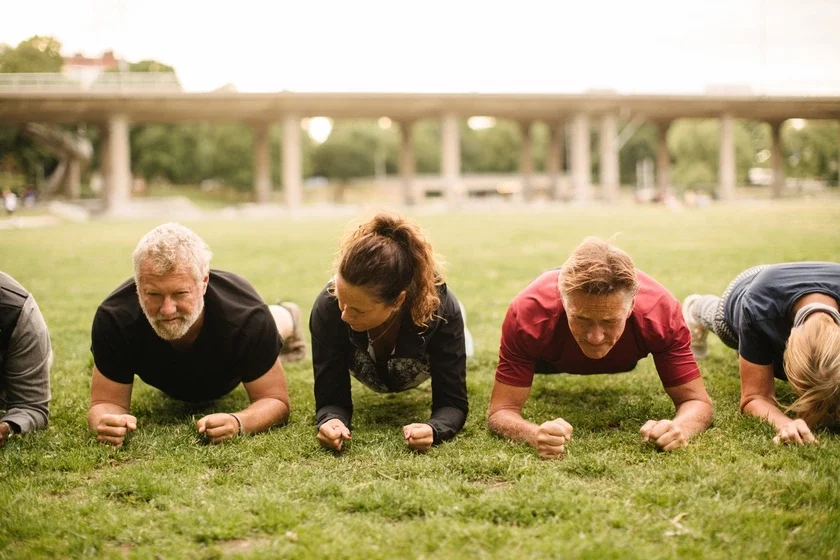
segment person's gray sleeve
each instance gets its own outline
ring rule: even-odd
[[[34,298],[31,294],[25,302],[14,330],[11,336],[2,374],[5,391],[5,407],[7,412],[0,420],[15,423],[20,429],[21,434],[46,427],[48,422],[50,393],[50,370],[52,350],[47,326]]]

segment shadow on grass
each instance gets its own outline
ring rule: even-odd
[[[354,398],[354,414],[357,420],[353,423],[378,424],[393,427],[400,427],[412,423],[426,421],[431,415],[431,394],[430,385],[426,383],[420,387],[399,393],[378,394],[368,390],[355,392],[359,395]]]
[[[629,390],[624,386],[609,387],[598,386],[593,383],[567,384],[560,382],[536,387],[529,400],[529,407],[537,414],[545,414],[562,417],[577,427],[593,432],[602,432],[623,429],[626,422],[634,426],[654,417],[669,417],[674,415],[674,407],[662,388],[642,386]]]

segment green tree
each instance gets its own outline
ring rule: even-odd
[[[0,152],[6,173],[21,176],[23,182],[34,185],[44,176],[49,174],[58,163],[47,150],[41,147],[32,139],[22,134],[17,126],[0,126]],[[19,43],[16,47],[0,46],[0,73],[28,73],[59,72],[63,64],[63,59],[60,53],[61,45],[55,38],[44,36],[34,36]]]
[[[388,135],[374,123],[358,120],[336,121],[328,139],[313,150],[312,157],[313,173],[337,182],[334,197],[336,202],[343,201],[346,188],[350,179],[375,175],[375,154],[389,143]]]
[[[822,121],[810,120],[802,123],[802,127],[796,128],[789,122],[784,125],[781,132],[782,150],[786,175],[795,178],[820,178],[829,181],[833,184],[837,184],[838,170],[838,148],[840,148],[840,124],[832,121]]]
[[[720,120],[716,119],[697,120],[691,119],[679,119],[671,125],[668,137],[668,144],[673,164],[671,171],[671,183],[678,187],[699,187],[714,188],[719,180],[718,176],[720,145]],[[751,135],[750,128],[738,119],[733,128],[735,151],[736,181],[743,184],[747,182],[748,170],[755,165],[755,141]]]
[[[53,37],[37,35],[23,41],[13,48],[7,47],[0,50],[0,73],[53,73],[60,72],[63,65],[63,58],[61,54],[61,43]]]

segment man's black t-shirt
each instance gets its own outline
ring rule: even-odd
[[[806,294],[819,293],[832,297],[840,303],[840,264],[828,262],[796,262],[772,265],[736,286],[727,300],[724,318],[739,338],[739,354],[748,361],[760,365],[773,365],[775,378],[786,379],[783,367],[783,353],[792,328],[793,316],[792,310],[796,301]]]
[[[204,323],[192,347],[186,350],[177,350],[155,333],[140,306],[134,279],[129,279],[108,296],[98,309],[93,320],[91,349],[97,369],[108,379],[121,383],[132,383],[135,374],[148,384],[179,400],[197,402],[217,399],[230,392],[241,382],[250,382],[262,376],[274,365],[283,344],[270,311],[253,287],[243,278],[230,272],[211,269],[205,297]]]

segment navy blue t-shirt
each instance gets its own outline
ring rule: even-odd
[[[280,352],[282,341],[270,311],[251,284],[237,274],[211,269],[205,297],[204,320],[197,338],[188,350],[178,350],[156,334],[141,309],[134,280],[129,279],[108,296],[98,309],[93,322],[91,347],[96,367],[106,378],[119,383],[132,383],[135,374],[148,384],[179,400],[197,402],[217,399],[230,392],[241,382],[250,382],[264,375],[274,364]]]
[[[739,354],[748,361],[760,365],[773,365],[775,378],[786,379],[783,367],[783,354],[793,321],[792,309],[796,301],[805,295],[813,293],[821,293],[832,297],[840,303],[840,264],[827,262],[799,262],[772,265],[736,286],[726,303],[725,320],[739,337]]]

